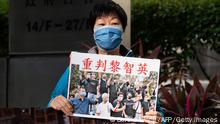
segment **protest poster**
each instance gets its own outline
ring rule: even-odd
[[[143,122],[142,118],[145,113],[151,110],[156,110],[156,105],[158,90],[159,74],[160,64],[160,60],[156,59],[147,59],[143,58],[127,57],[112,55],[104,55],[87,53],[71,52],[70,59],[70,67],[68,89],[68,95],[67,97],[74,109],[73,112],[73,116],[89,118],[103,119],[107,120],[116,121]]]

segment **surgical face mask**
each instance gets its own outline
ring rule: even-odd
[[[108,52],[114,50],[120,46],[122,39],[122,32],[123,34],[122,26],[120,25],[118,26],[107,26],[95,27],[94,30],[94,37],[96,45],[103,50],[108,51]]]
[[[81,96],[85,97],[86,96],[86,92],[81,92],[80,95]]]
[[[130,99],[133,97],[130,95],[127,96],[129,100]]]

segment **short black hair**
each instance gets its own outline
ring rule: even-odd
[[[107,1],[107,2],[96,4],[90,12],[89,19],[89,25],[92,30],[93,30],[95,23],[97,17],[100,17],[104,15],[104,16],[112,14],[116,14],[121,22],[122,24],[123,31],[125,31],[125,29],[127,25],[127,16],[123,8],[118,4],[112,1]]]
[[[124,95],[122,92],[118,92],[117,95],[117,96]]]

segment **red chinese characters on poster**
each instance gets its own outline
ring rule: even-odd
[[[127,61],[120,61],[113,59],[108,60],[104,59],[99,59],[95,61],[92,61],[91,58],[84,58],[82,61],[83,64],[82,69],[89,71],[93,71],[91,70],[106,72],[107,66],[108,64],[110,73],[114,73],[125,72],[125,74],[131,74],[133,73],[147,75],[148,69],[147,63],[140,62],[136,63],[130,63]],[[95,67],[95,69],[91,69],[91,67]],[[137,68],[136,70],[134,69]]]

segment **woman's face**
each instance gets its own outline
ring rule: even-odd
[[[115,26],[122,25],[122,24],[117,15],[115,14],[109,14],[111,15],[97,17],[95,23],[94,27],[98,27],[110,25],[114,26],[115,24]]]
[[[109,15],[97,17],[95,22],[94,29],[94,37],[96,44],[97,45],[99,49],[98,53],[101,54],[107,54],[116,55],[120,55],[119,51],[119,47],[122,41],[122,32],[123,34],[122,24],[120,20],[116,14],[109,14]]]

